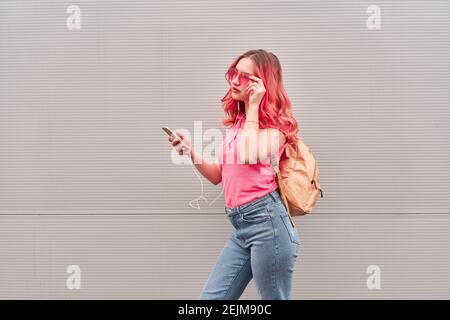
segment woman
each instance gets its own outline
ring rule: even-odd
[[[285,143],[297,143],[298,125],[292,114],[291,103],[283,87],[281,66],[277,57],[272,53],[260,49],[248,51],[237,58],[231,65],[226,74],[230,89],[221,101],[227,118],[223,120],[224,125],[233,125],[217,150],[215,163],[207,162],[192,147],[190,141],[177,132],[188,147],[183,147],[178,140],[169,139],[180,154],[189,154],[199,172],[215,185],[222,181],[226,205],[225,212],[233,227],[230,237],[220,254],[198,299],[213,299],[230,300],[239,299],[250,280],[254,278],[257,290],[261,299],[290,299],[293,272],[300,245],[299,233],[290,220],[279,193],[271,160],[278,161],[284,149]]]

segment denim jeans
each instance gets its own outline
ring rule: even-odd
[[[224,207],[226,214],[233,227],[229,238],[216,261],[214,267],[207,280],[198,299],[203,300],[211,299],[228,300],[236,300],[240,297],[250,280],[254,278],[259,298],[263,300],[286,300],[290,299],[294,267],[298,255],[300,243],[299,232],[290,219],[277,189],[270,193],[249,203],[233,208]]]

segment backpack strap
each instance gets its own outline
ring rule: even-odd
[[[279,162],[287,144],[287,142],[285,142],[280,148],[278,151],[278,155],[274,154],[272,154],[270,158],[271,166],[275,174],[279,175]]]

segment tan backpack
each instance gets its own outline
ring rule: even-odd
[[[276,174],[277,183],[279,187],[280,194],[291,220],[293,222],[291,217],[303,215],[310,213],[316,204],[319,194],[323,199],[323,193],[320,187],[318,166],[315,159],[308,146],[300,139],[296,144],[286,143],[284,150],[280,158],[279,164],[272,161],[272,165]]]

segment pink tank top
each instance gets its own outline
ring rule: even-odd
[[[240,140],[242,130],[237,130],[244,127],[246,119],[245,115],[239,115],[235,126],[228,129],[225,138],[216,150],[216,156],[222,168],[222,182],[226,207],[233,208],[248,203],[269,193],[277,189],[278,187],[273,169],[269,159],[264,161],[251,164],[238,163],[237,158],[237,146]],[[276,156],[278,162],[283,151],[285,144],[280,147]]]

